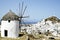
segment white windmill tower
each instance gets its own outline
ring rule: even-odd
[[[7,14],[2,17],[1,24],[1,37],[7,37],[14,38],[18,37],[19,33],[19,16],[18,16],[13,12],[10,10]]]

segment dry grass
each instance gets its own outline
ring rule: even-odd
[[[18,38],[1,38],[0,36],[0,40],[27,40],[26,37],[26,35],[23,36]]]
[[[1,38],[0,36],[0,40],[27,40],[25,34],[23,37],[15,38]]]
[[[29,35],[28,34],[29,39],[32,40],[43,40],[43,39],[47,40],[51,40],[53,39],[49,39],[49,37],[46,37],[42,34],[43,35],[39,34],[41,35],[36,35],[37,38],[33,37],[35,36]],[[27,40],[27,35],[24,35],[20,37],[16,38],[2,38],[0,34],[0,40]],[[54,40],[60,40],[60,39],[56,38]]]
[[[6,38],[8,37],[2,38],[0,33],[0,40],[27,40],[27,36],[25,35],[22,36],[17,38]]]

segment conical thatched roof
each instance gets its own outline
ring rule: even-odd
[[[18,16],[13,12],[11,10],[1,18],[3,19],[1,20],[19,20],[19,16]]]
[[[48,21],[49,20],[53,22],[60,22],[60,19],[55,16],[51,16],[51,17],[45,19],[45,21]]]

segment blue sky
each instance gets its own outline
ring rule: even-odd
[[[27,20],[34,21],[38,21],[44,18],[46,18],[50,16],[54,16],[53,15],[58,17],[59,19],[60,17],[60,0],[4,0],[0,0],[0,18],[7,13],[10,9],[17,14],[18,14],[19,1],[21,4],[22,2],[23,1],[24,1],[24,6],[27,5],[27,9],[26,10],[25,15],[29,15],[31,17],[25,19]]]

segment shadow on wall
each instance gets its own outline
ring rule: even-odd
[[[19,34],[19,37],[21,37],[25,34]]]

